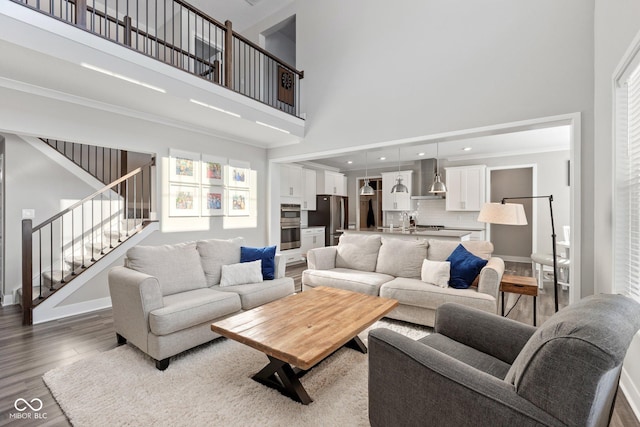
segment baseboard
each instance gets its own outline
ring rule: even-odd
[[[508,255],[499,255],[493,254],[493,256],[498,257],[504,260],[505,261],[511,262],[526,263],[531,263],[531,258],[529,257],[510,256]]]
[[[57,306],[48,310],[36,320],[34,317],[34,324],[42,323],[68,317],[108,308],[112,307],[112,302],[110,296],[98,299],[62,306]]]
[[[640,419],[640,392],[636,386],[633,382],[623,366],[621,374],[620,383],[620,387],[624,394],[631,408],[637,419]]]
[[[2,299],[2,307],[16,304],[14,301],[13,293],[9,294],[5,294]]]

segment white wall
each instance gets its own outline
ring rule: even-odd
[[[280,32],[276,32],[271,34],[265,38],[265,49],[286,63],[294,67],[296,63],[296,43],[284,35]]]
[[[34,227],[61,211],[63,200],[79,200],[93,193],[95,189],[81,180],[20,138],[11,134],[3,134],[5,138],[5,226],[5,282],[4,287],[1,291],[6,295],[14,289],[20,287],[22,282],[21,267],[22,260],[21,243],[22,209],[35,209]]]
[[[228,228],[221,216],[195,220],[198,225],[167,233],[155,232],[145,243],[152,244],[170,243],[205,238],[228,238],[242,235],[250,245],[262,245],[266,243],[266,205],[267,173],[266,150],[159,123],[154,123],[112,112],[101,110],[4,88],[0,88],[0,132],[48,137],[155,154],[158,161],[156,176],[159,184],[156,196],[161,196],[167,184],[162,181],[163,164],[171,148],[250,162],[250,167],[257,172],[257,225],[247,228]],[[46,176],[36,161],[29,160],[26,165],[34,164],[33,168],[18,167],[7,161],[7,221],[23,208],[32,207],[45,212],[32,204],[29,194]],[[108,295],[106,273],[99,276],[76,297],[72,295],[68,302],[101,298]],[[7,257],[7,283],[16,282],[15,278],[20,276],[20,262],[16,260],[12,264]],[[159,202],[159,219],[164,215],[163,226],[182,225],[190,220],[167,218]],[[6,247],[16,254],[20,253],[20,239],[7,234]],[[71,185],[72,193],[68,197],[83,197],[91,193]],[[7,159],[12,153],[12,148],[7,146]],[[18,144],[7,144],[16,147],[24,148]]]
[[[613,292],[613,261],[611,256],[613,252],[612,235],[612,197],[614,177],[613,160],[613,151],[614,147],[612,119],[613,93],[613,74],[633,39],[640,30],[640,22],[637,18],[640,14],[640,0],[595,0],[595,58],[594,62],[595,78],[594,82],[595,94],[595,102],[594,106],[596,117],[595,125],[594,164],[594,193],[598,195],[593,201],[592,208],[594,213],[595,223],[594,241],[596,250],[594,274],[595,288],[596,292]],[[638,417],[640,417],[640,363],[640,336],[636,335],[628,352],[622,378],[623,389]]]
[[[302,111],[306,113],[306,136],[303,144],[269,150],[270,158],[294,159],[308,153],[343,149],[348,147],[576,112],[582,113],[582,216],[583,254],[582,295],[593,293],[593,177],[591,173],[593,161],[593,26],[594,0],[528,0],[524,1],[496,0],[485,2],[424,0],[420,1],[381,2],[328,0],[322,3],[299,1],[276,16],[270,17],[250,30],[248,34],[257,34],[294,12],[297,20],[297,67],[306,73],[302,83]]]

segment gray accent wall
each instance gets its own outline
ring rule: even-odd
[[[528,221],[527,226],[490,225],[491,233],[491,240],[494,245],[494,254],[504,258],[515,257],[529,259],[532,252],[532,207],[533,201],[527,199],[507,201],[511,203],[523,204]],[[525,196],[533,195],[533,167],[512,169],[489,170],[490,178],[490,202],[500,202],[504,197]],[[542,221],[548,218],[537,218]]]

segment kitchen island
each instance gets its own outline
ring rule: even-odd
[[[351,234],[379,234],[388,237],[394,237],[408,239],[435,239],[457,241],[465,241],[469,240],[473,231],[467,230],[451,230],[443,229],[435,230],[417,229],[412,227],[404,230],[395,227],[391,229],[387,227],[381,227],[376,230],[358,230],[352,229],[336,231]]]

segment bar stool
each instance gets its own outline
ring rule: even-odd
[[[537,271],[538,285],[539,289],[543,289],[543,274],[544,266],[548,266],[553,269],[553,254],[532,253],[531,255],[533,272]],[[556,258],[559,278],[558,283],[564,288],[570,285],[569,280],[569,275],[570,259],[557,256]]]

